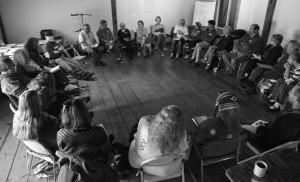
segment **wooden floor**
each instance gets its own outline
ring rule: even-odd
[[[96,81],[85,81],[80,83],[87,86],[83,91],[83,95],[91,95],[91,102],[88,106],[95,114],[95,118],[98,123],[103,123],[108,132],[114,134],[118,142],[121,142],[125,145],[129,145],[128,138],[131,128],[142,116],[156,113],[163,107],[172,104],[180,106],[185,114],[185,120],[189,129],[193,128],[192,117],[198,115],[212,115],[214,107],[217,92],[222,89],[226,89],[235,93],[239,99],[241,106],[240,122],[244,123],[248,120],[259,119],[271,119],[272,116],[264,112],[263,108],[265,104],[255,97],[246,95],[238,88],[233,84],[235,79],[224,76],[221,72],[217,74],[204,72],[203,68],[196,68],[182,59],[178,60],[171,60],[167,57],[161,58],[157,55],[153,55],[149,58],[135,58],[132,60],[126,59],[124,65],[118,65],[112,55],[106,54],[103,59],[109,66],[96,68],[91,66],[87,68],[95,73]],[[8,99],[1,98],[0,106],[0,181],[16,181],[20,182],[25,181],[54,181],[46,179],[39,179],[33,176],[27,175],[25,153],[25,146],[12,136],[12,113],[8,107]],[[216,181],[228,181],[223,170],[231,165],[227,163],[205,166],[205,181],[209,182]],[[136,171],[131,171],[128,179],[121,181],[139,181],[139,178],[134,176]],[[252,155],[243,147],[243,152],[242,159]],[[187,170],[186,181],[192,181],[191,175]],[[199,166],[194,168],[199,170]]]

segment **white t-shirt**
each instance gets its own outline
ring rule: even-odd
[[[189,35],[188,28],[186,26],[182,26],[176,25],[174,29],[174,32],[176,35],[175,39],[178,40],[185,35],[187,35],[185,36]]]

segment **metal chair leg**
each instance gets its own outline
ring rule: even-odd
[[[203,161],[201,159],[201,182],[204,182],[204,178],[203,167]]]
[[[184,162],[182,160],[182,182],[185,182],[185,178],[184,167]]]

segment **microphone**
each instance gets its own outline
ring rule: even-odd
[[[78,16],[78,14],[71,14],[71,16]]]

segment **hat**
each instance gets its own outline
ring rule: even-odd
[[[53,36],[53,32],[51,31],[46,31],[44,34],[44,36]]]
[[[218,97],[216,102],[216,106],[218,106],[218,111],[228,110],[233,109],[239,108],[239,103],[237,97],[236,97],[231,93],[227,91],[223,91]]]

